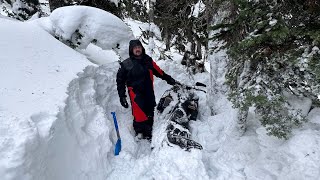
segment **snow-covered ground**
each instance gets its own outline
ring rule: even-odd
[[[310,121],[298,130],[294,131],[292,137],[286,141],[267,136],[265,130],[260,126],[254,113],[249,114],[247,132],[240,138],[236,131],[236,112],[225,96],[219,96],[215,101],[216,115],[210,117],[210,110],[207,106],[206,94],[199,92],[200,102],[200,113],[197,120],[190,123],[193,139],[203,145],[203,150],[184,151],[178,147],[170,147],[162,143],[165,134],[163,128],[165,120],[156,114],[152,144],[155,148],[151,151],[149,141],[135,142],[130,109],[124,109],[120,105],[116,89],[115,76],[119,66],[116,62],[119,58],[116,53],[110,51],[115,43],[128,41],[132,37],[129,31],[125,38],[121,32],[128,31],[126,27],[115,19],[105,22],[100,21],[100,26],[94,26],[87,19],[108,16],[112,17],[99,10],[85,8],[74,10],[65,8],[49,17],[23,23],[0,18],[0,73],[1,77],[0,84],[0,179],[64,179],[68,180],[75,179],[219,179],[280,179],[295,180],[306,179],[315,180],[320,179],[320,109],[313,109],[309,114]],[[192,76],[188,75],[185,68],[180,63],[182,56],[172,51],[173,60],[157,61],[158,66],[179,81],[190,85],[197,81],[209,84],[209,73],[203,73]],[[78,21],[88,24],[85,49],[75,51],[54,38],[50,34],[66,35],[63,30],[82,29]],[[119,156],[114,156],[113,152],[116,138],[111,112],[116,111],[122,142],[122,150]],[[156,78],[155,84],[157,102],[165,90],[171,87],[167,83]],[[135,36],[141,34],[139,26],[144,29],[148,27],[143,23],[127,20]],[[67,13],[69,17],[74,17],[72,12],[84,14],[77,22],[65,20],[63,14]],[[102,32],[114,32],[111,40],[103,33],[96,37],[98,31],[101,27],[106,28]],[[114,20],[118,22],[118,34],[108,27]],[[104,43],[88,44],[92,39],[101,37],[105,38]],[[155,39],[155,44],[160,47],[163,43]],[[52,31],[58,27],[60,31]],[[159,57],[156,50],[154,56]]]

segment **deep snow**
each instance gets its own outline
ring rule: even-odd
[[[8,179],[17,175],[25,175],[25,169],[28,163],[26,159],[26,145],[33,151],[39,145],[37,141],[29,142],[36,138],[49,138],[49,130],[52,124],[57,118],[56,116],[59,111],[59,107],[64,106],[64,101],[67,97],[66,90],[70,81],[75,78],[77,73],[87,66],[91,64],[84,56],[69,48],[55,39],[49,34],[38,27],[30,24],[4,19],[0,19],[0,47],[1,51],[0,56],[0,70],[1,74],[0,85],[0,115],[1,119],[0,132],[0,150],[1,154],[0,169],[1,177]]]
[[[1,118],[0,129],[0,176],[4,179],[137,179],[279,179],[306,179],[315,180],[320,178],[320,152],[319,148],[320,130],[320,108],[313,109],[309,114],[310,121],[294,132],[291,138],[286,141],[267,136],[265,131],[258,122],[258,118],[251,109],[249,114],[247,130],[241,138],[236,130],[236,111],[226,97],[220,94],[214,96],[215,115],[211,116],[211,111],[207,106],[207,95],[199,91],[200,103],[200,113],[197,121],[190,123],[193,139],[203,145],[203,150],[184,151],[178,147],[170,147],[163,143],[165,122],[162,116],[156,115],[152,143],[154,149],[150,151],[150,143],[144,141],[136,142],[133,134],[131,111],[120,106],[115,83],[115,75],[119,66],[117,62],[119,56],[109,51],[106,59],[106,52],[91,44],[84,50],[78,50],[89,57],[91,61],[102,66],[94,65],[82,55],[56,40],[48,33],[36,26],[41,22],[48,22],[48,18],[26,23],[15,22],[0,17],[0,38],[5,41],[0,41],[1,84],[0,91],[0,113]],[[157,61],[158,66],[179,81],[190,85],[197,81],[209,84],[209,73],[203,73],[192,76],[188,75],[185,68],[179,64],[182,56],[173,51],[171,55],[173,60]],[[116,111],[122,140],[122,150],[119,156],[113,156],[116,135],[110,111]],[[171,87],[156,77],[155,84],[157,102],[164,91]],[[134,35],[140,34],[138,26],[148,28],[142,23],[128,20]],[[212,69],[223,67],[223,64],[217,64]],[[221,57],[221,54],[213,54],[211,58]],[[160,47],[163,43],[155,40],[156,45]],[[41,24],[46,31],[50,26]],[[89,16],[98,12],[86,13]],[[155,50],[155,57],[160,57]]]

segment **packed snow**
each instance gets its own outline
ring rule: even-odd
[[[119,55],[111,50],[115,42],[121,42],[126,49],[131,35],[122,36],[124,32],[132,32],[135,36],[148,27],[135,21],[126,20],[130,27],[130,31],[119,20],[117,32],[109,23],[117,21],[110,14],[91,8],[80,7],[76,9],[60,8],[49,17],[23,23],[0,18],[0,61],[1,65],[0,110],[0,176],[4,179],[96,179],[236,179],[298,179],[316,180],[320,178],[320,148],[320,108],[313,108],[308,114],[309,122],[294,131],[289,140],[280,140],[267,135],[265,130],[259,123],[252,109],[249,113],[247,131],[240,137],[236,130],[236,119],[237,111],[219,89],[219,94],[214,95],[214,115],[207,104],[208,95],[202,92],[196,92],[200,99],[198,120],[190,122],[192,138],[203,146],[203,150],[184,151],[178,146],[171,147],[164,143],[166,118],[156,113],[152,143],[144,140],[136,143],[132,126],[131,109],[125,109],[120,105],[116,89],[115,77],[117,72]],[[185,67],[180,64],[182,56],[172,50],[171,59],[157,61],[159,51],[155,51],[156,62],[162,69],[180,82],[191,85],[198,81],[210,85],[210,76],[207,72],[189,76]],[[66,37],[82,25],[64,23],[68,16],[75,22],[81,21],[88,25],[86,31],[88,39],[102,37],[103,43],[93,45],[91,39],[84,50],[73,50],[53,37],[59,35]],[[221,87],[223,79],[224,52],[215,52],[210,57],[212,61],[218,59],[218,64],[211,63],[211,71],[219,70],[214,77],[218,79],[217,85]],[[111,111],[116,111],[122,142],[122,150],[119,156],[113,156],[116,139]],[[171,86],[156,77],[155,82],[156,97],[157,102],[164,91]],[[101,17],[105,15],[111,20],[97,26],[87,21],[93,17]],[[307,99],[291,100],[303,110],[311,105]],[[101,27],[105,28],[99,32],[114,32],[112,37],[96,34]],[[81,19],[73,17],[75,12],[84,15]],[[154,40],[158,47],[162,45],[161,41]],[[127,55],[123,53],[121,58]]]

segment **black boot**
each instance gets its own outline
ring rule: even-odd
[[[133,126],[137,136],[139,134],[141,133],[143,136],[142,138],[145,139],[147,139],[151,141],[152,137],[152,131],[153,123],[154,121],[152,116],[151,115],[148,119],[148,120],[141,122],[136,122],[134,119],[133,124]]]

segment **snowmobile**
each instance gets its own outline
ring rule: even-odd
[[[190,86],[179,83],[171,88],[165,91],[159,101],[157,106],[157,110],[159,114],[163,115],[167,122],[166,132],[167,140],[169,146],[177,145],[184,149],[188,151],[193,148],[198,149],[203,149],[201,145],[197,142],[191,139],[191,134],[189,128],[189,121],[197,119],[198,113],[198,104],[199,98],[194,91],[199,91],[206,92],[206,91],[197,87],[198,86],[207,87],[204,84],[197,82],[195,86]]]

